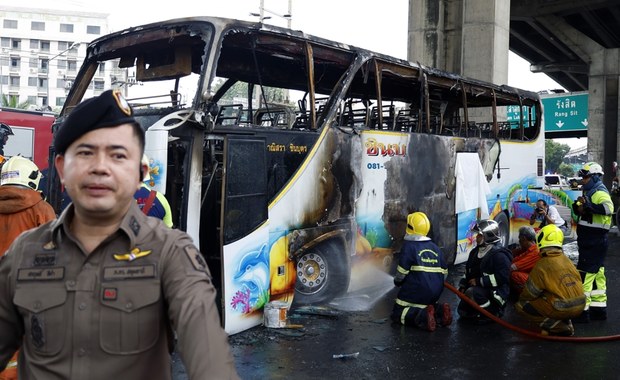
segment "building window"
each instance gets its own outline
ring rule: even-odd
[[[4,75],[3,75],[1,76],[0,77],[0,83],[3,85],[7,85],[9,83],[8,80],[8,76]]]
[[[40,89],[44,89],[44,90],[48,89],[48,79],[46,78],[37,78],[38,80],[38,88]]]
[[[105,85],[104,81],[99,81],[95,80],[94,83],[94,90],[104,90]]]
[[[49,52],[50,50],[50,41],[45,40],[41,40],[43,41],[40,41],[40,50],[42,51]]]
[[[28,96],[27,99],[27,103],[29,104],[36,105],[36,103],[37,97],[35,96]]]
[[[61,23],[60,26],[60,32],[69,33],[73,33],[73,24],[65,24]]]
[[[56,100],[56,106],[58,107],[62,107],[64,104],[66,100],[66,97],[57,97]]]
[[[31,57],[29,60],[29,67],[32,68],[38,68],[38,58],[34,57]]]
[[[65,81],[66,83],[65,79],[61,78],[59,78],[57,79],[56,88],[65,88]]]
[[[21,50],[21,39],[12,39],[11,42],[11,46],[12,48],[17,50]]]
[[[56,59],[57,64],[57,68],[60,70],[65,70],[67,67],[67,60],[58,59],[57,61]]]
[[[40,40],[36,39],[31,39],[30,42],[30,49],[39,49],[40,44]]]
[[[41,58],[40,61],[40,68],[43,72],[47,72],[47,71],[49,67],[49,59],[45,58]]]
[[[38,31],[44,31],[45,29],[45,22],[37,21],[32,21],[31,24],[31,30]]]
[[[42,106],[47,106],[48,104],[48,100],[47,96],[42,96],[40,97],[39,97]]]
[[[32,87],[36,87],[38,82],[38,78],[36,77],[28,77],[28,86]]]
[[[98,75],[103,76],[105,73],[105,62],[101,62],[99,65],[98,70]]]
[[[2,47],[9,48],[10,46],[10,38],[6,37],[1,37],[0,40],[0,46]]]
[[[10,76],[10,80],[9,85],[12,86],[19,87],[20,85],[20,77],[18,76]]]
[[[20,69],[21,64],[20,59],[19,57],[10,57],[10,65],[11,69]]]
[[[5,19],[3,21],[3,27],[6,29],[17,29],[18,25],[17,20],[13,20]]]
[[[67,70],[70,72],[76,72],[77,70],[77,61],[72,60],[68,60],[67,63]]]
[[[100,26],[88,25],[87,26],[87,34],[94,34],[99,35],[100,33]]]

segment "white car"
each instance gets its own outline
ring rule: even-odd
[[[566,177],[562,175],[558,174],[549,174],[545,175],[545,186],[551,189],[568,189],[569,187]]]

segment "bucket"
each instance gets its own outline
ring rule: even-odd
[[[281,328],[286,327],[287,321],[286,322],[288,305],[286,302],[277,301],[273,301],[266,304],[264,308],[264,326],[272,328]]]

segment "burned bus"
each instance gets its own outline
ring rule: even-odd
[[[87,53],[55,127],[82,101],[87,89],[119,88],[132,106],[146,134],[152,186],[165,194],[171,205],[175,227],[187,231],[200,248],[221,291],[223,325],[230,334],[261,324],[263,306],[274,300],[304,304],[323,304],[350,291],[357,268],[369,264],[386,271],[401,246],[408,212],[424,211],[432,222],[432,235],[453,264],[464,261],[473,244],[470,227],[479,218],[493,218],[500,223],[505,244],[514,241],[523,213],[532,213],[529,190],[542,187],[544,160],[540,99],[535,93],[478,81],[352,46],[269,25],[221,18],[191,17],[134,27],[99,38],[89,44]],[[62,192],[55,175],[51,187],[51,203],[60,208]]]

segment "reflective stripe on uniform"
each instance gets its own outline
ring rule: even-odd
[[[423,272],[434,273],[438,273],[447,274],[447,269],[446,269],[439,267],[416,266],[411,266],[411,271]]]
[[[420,308],[423,309],[427,307],[428,305],[419,304],[407,302],[397,298],[395,302],[395,303],[399,305],[407,308],[412,307]]]

